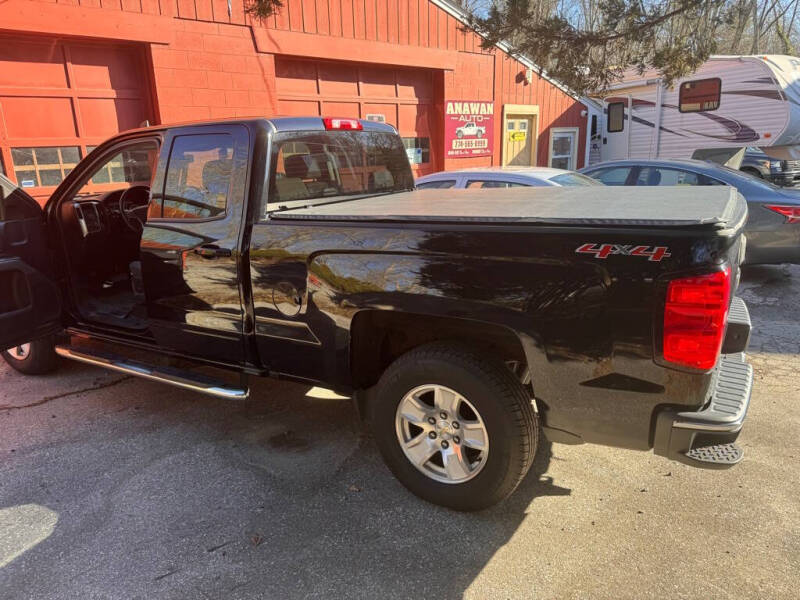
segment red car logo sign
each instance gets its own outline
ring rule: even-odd
[[[667,257],[671,256],[668,247],[661,246],[630,245],[586,243],[578,247],[575,252],[579,254],[588,254],[600,259],[606,259],[612,255],[632,256],[647,257],[649,261],[658,262]]]

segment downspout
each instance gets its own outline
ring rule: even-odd
[[[651,145],[650,158],[658,158],[659,155],[660,139],[662,111],[663,87],[661,78],[657,82],[656,117],[654,127],[654,138],[655,146]]]
[[[587,116],[586,125],[585,145],[584,160],[583,166],[585,167],[589,166],[589,158],[592,140],[591,137],[591,123],[593,115],[593,111],[589,109],[589,105],[586,105]]]
[[[631,152],[631,138],[633,127],[633,99],[631,94],[627,94],[628,114],[628,126],[627,130],[626,153],[626,158],[630,158]],[[623,121],[624,124],[624,118]]]
[[[584,160],[583,167],[589,166],[589,159],[592,140],[591,126],[592,118],[595,116],[594,109],[587,101],[584,105],[586,113],[586,122],[585,145]],[[598,116],[597,121],[599,126],[599,118]]]

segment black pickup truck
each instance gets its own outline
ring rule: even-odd
[[[232,400],[247,398],[249,376],[276,376],[322,385],[352,397],[392,472],[412,491],[430,501],[461,510],[486,508],[511,493],[530,468],[541,432],[556,443],[588,442],[646,450],[698,467],[727,468],[742,459],[735,443],[749,404],[752,371],[744,356],[751,325],[745,304],[736,297],[747,205],[733,188],[523,188],[503,190],[416,191],[401,137],[388,125],[347,119],[295,118],[240,120],[143,129],[123,133],[94,149],[66,178],[43,208],[6,180],[0,199],[0,344],[7,362],[25,374],[52,370],[58,355]],[[228,370],[213,378],[193,367],[206,364]]]

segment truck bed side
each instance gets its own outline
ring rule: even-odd
[[[257,348],[262,360],[272,371],[350,389],[367,386],[396,355],[433,334],[471,338],[476,342],[514,339],[531,369],[532,385],[546,427],[565,432],[581,440],[643,449],[651,447],[655,413],[661,406],[696,408],[705,402],[712,375],[669,368],[657,364],[656,339],[666,278],[707,270],[728,259],[735,264],[740,250],[737,227],[725,232],[718,223],[692,227],[518,224],[333,222],[310,218],[282,218],[254,224],[250,253]],[[605,245],[623,250],[603,257],[597,255]],[[657,261],[653,253],[658,248],[666,249]],[[629,251],[637,246],[646,249],[634,255]]]

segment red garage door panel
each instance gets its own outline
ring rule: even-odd
[[[319,91],[321,96],[342,96],[355,98],[359,96],[358,70],[356,66],[337,63],[332,63],[322,62],[318,63],[319,81]]]
[[[0,37],[0,86],[25,87],[44,87],[67,88],[67,75],[61,47],[55,43],[32,43],[4,37]]]
[[[318,95],[316,63],[308,61],[282,60],[276,58],[276,77],[280,91],[288,95],[298,94],[309,95]]]
[[[375,69],[365,68],[362,73],[361,92],[364,97],[382,97],[393,98],[397,96],[396,83],[396,69]]]
[[[149,118],[141,101],[133,99],[111,99],[83,98],[78,100],[85,136],[107,138],[118,132],[138,127],[143,121]]]
[[[83,46],[74,44],[69,46],[69,55],[75,86],[82,89],[100,89],[105,90],[112,89],[122,93],[138,93],[142,87],[141,70],[135,67],[140,58],[140,53],[138,48],[119,47],[107,52],[99,51],[95,45]]]
[[[435,124],[435,112],[430,108],[434,103],[434,83],[435,71],[425,69],[399,68],[353,63],[296,59],[278,56],[276,60],[276,84],[280,114],[286,116],[320,115],[382,120],[396,127],[403,139],[416,175],[437,171],[437,155],[429,149],[437,147],[431,140],[437,128]]]
[[[376,103],[371,103],[363,102],[364,118],[375,118],[374,116],[380,115],[384,117],[386,122],[398,126],[398,104]],[[416,107],[412,105],[403,107],[413,111]]]
[[[119,131],[138,127],[144,120],[153,120],[144,50],[140,46],[111,43],[93,43],[8,36],[0,36],[0,170],[41,200],[46,198],[88,150]]]
[[[9,139],[64,138],[74,138],[77,134],[72,108],[72,101],[68,98],[47,98],[18,96],[20,97],[0,97],[4,118],[6,133]]]

